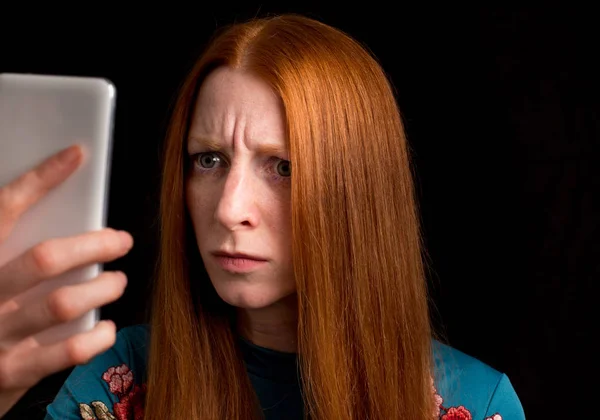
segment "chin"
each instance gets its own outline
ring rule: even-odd
[[[235,307],[243,309],[261,309],[271,306],[294,293],[294,291],[287,291],[279,289],[273,289],[273,287],[262,285],[244,285],[238,284],[226,286],[215,284],[215,288],[219,296],[228,304]]]

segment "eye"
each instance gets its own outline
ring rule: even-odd
[[[282,176],[283,177],[290,177],[291,175],[291,165],[290,161],[282,160],[277,163],[277,167],[276,167],[278,175]]]
[[[212,169],[215,165],[220,163],[221,158],[212,152],[207,152],[205,153],[201,153],[196,156],[196,161],[200,166],[201,168],[208,169]]]

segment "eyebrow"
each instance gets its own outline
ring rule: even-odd
[[[268,143],[262,143],[257,145],[256,150],[258,154],[268,155],[287,154],[287,147],[278,144]],[[223,149],[221,143],[213,139],[207,138],[190,137],[188,140],[188,143],[196,143],[206,149],[213,152],[219,151]]]

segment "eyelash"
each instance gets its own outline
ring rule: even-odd
[[[217,169],[223,169],[218,167],[214,168],[205,168],[201,166],[198,162],[201,158],[207,155],[213,155],[219,158],[221,163],[227,161],[219,153],[215,152],[201,152],[190,155],[191,162],[195,171],[198,171],[202,174],[207,174]],[[276,172],[275,165],[274,165],[269,169],[271,177],[274,181],[280,182],[284,182],[289,180],[291,176],[285,177],[280,175]],[[275,157],[268,159],[271,163],[274,159],[277,163],[282,162],[286,162],[290,165],[289,161]]]

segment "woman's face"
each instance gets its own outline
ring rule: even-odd
[[[192,117],[187,146],[191,169],[186,181],[186,199],[202,259],[216,291],[224,301],[236,307],[254,309],[270,306],[295,292],[291,253],[291,218],[289,153],[286,147],[284,112],[281,100],[262,80],[243,71],[220,67],[207,77],[201,87]],[[246,254],[247,258],[235,258],[236,254]]]

